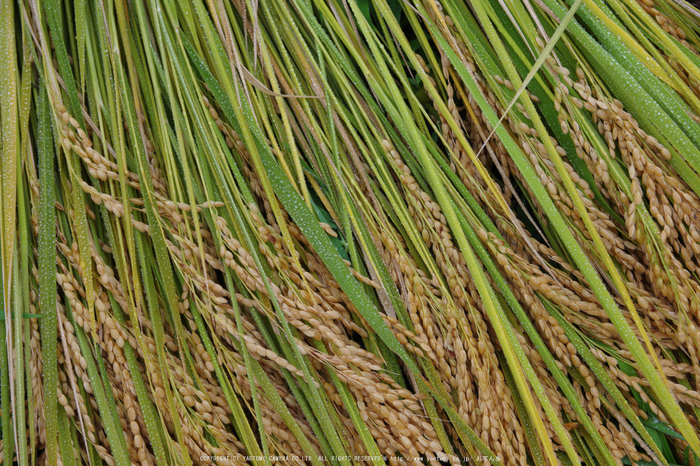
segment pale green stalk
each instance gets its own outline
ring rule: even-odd
[[[43,378],[47,463],[55,462],[58,450],[57,402],[58,373],[57,352],[57,318],[56,287],[56,248],[55,239],[56,217],[54,205],[55,200],[54,169],[55,164],[51,120],[47,90],[42,86],[38,101],[38,136],[37,140],[39,159],[40,201],[39,211],[40,227],[38,239],[39,299],[41,342],[43,365]]]

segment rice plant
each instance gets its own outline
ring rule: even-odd
[[[681,0],[4,0],[0,7],[0,463],[5,465],[122,466],[310,464],[314,465],[700,465],[700,11]]]

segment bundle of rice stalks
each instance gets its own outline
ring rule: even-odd
[[[0,403],[1,425],[0,462],[6,465],[221,465],[322,464],[699,465],[700,454],[700,13],[683,0],[168,0],[124,1],[3,0],[0,15],[1,232]]]

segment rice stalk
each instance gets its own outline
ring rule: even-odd
[[[3,5],[2,188],[3,315],[0,340],[2,432],[0,457],[5,464],[335,464],[697,464],[700,405],[697,261],[700,257],[698,151],[700,18],[692,6],[663,0],[475,0],[471,2],[370,0],[67,2],[31,0]]]

